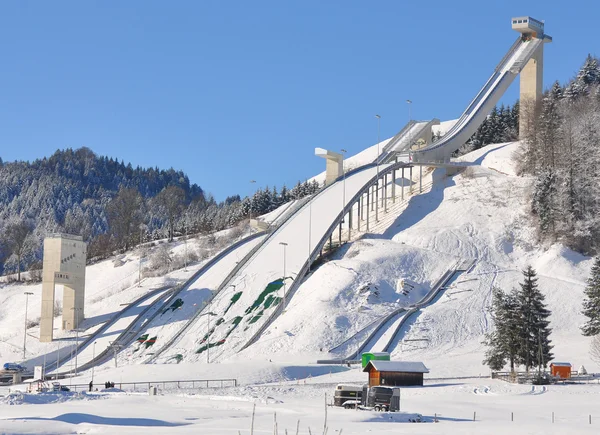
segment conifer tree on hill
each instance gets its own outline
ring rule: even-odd
[[[505,294],[501,289],[493,288],[492,317],[495,327],[493,332],[486,334],[484,344],[488,347],[483,363],[487,365],[493,370],[501,370],[508,360],[511,372],[514,372],[516,366],[519,362],[518,358],[520,343],[520,331],[519,327],[520,313],[515,290],[509,294]]]
[[[551,313],[546,307],[544,302],[545,298],[538,287],[536,272],[530,265],[523,271],[524,281],[520,284],[520,288],[516,293],[520,314],[520,323],[519,327],[520,333],[519,360],[526,367],[526,371],[535,366],[544,367],[553,359],[552,348],[550,337],[551,331],[548,318]]]
[[[581,328],[584,336],[596,336],[600,334],[600,255],[597,256],[593,265],[586,289],[584,291],[586,297],[583,302],[583,309],[582,313],[589,319]]]

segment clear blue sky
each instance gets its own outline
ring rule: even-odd
[[[458,117],[518,35],[510,27],[511,16],[529,15],[546,21],[546,32],[555,38],[545,51],[545,85],[569,79],[600,42],[596,28],[600,5],[592,0],[569,3],[555,0],[449,1],[258,0],[136,1],[39,1],[1,2],[0,7],[0,157],[6,161],[35,159],[50,155],[58,148],[87,146],[99,154],[113,156],[135,165],[182,169],[196,183],[220,200],[233,193],[247,194],[258,186],[291,185],[324,170],[324,161],[314,156],[314,147],[357,152],[377,141],[375,113],[381,114],[381,138],[392,136],[408,121],[407,98],[413,101],[413,118],[446,120]],[[516,81],[503,100],[510,104],[518,97],[518,85]]]

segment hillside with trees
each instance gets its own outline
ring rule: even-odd
[[[597,58],[588,56],[578,75],[564,86],[557,82],[545,93],[542,103],[532,111],[533,119],[527,123],[526,136],[519,160],[521,173],[533,176],[535,181],[532,197],[531,209],[541,240],[552,242],[559,241],[571,248],[585,254],[593,254],[598,252],[600,237],[600,66]]]
[[[116,250],[123,251],[138,243],[163,238],[173,239],[178,234],[209,233],[230,227],[252,215],[256,216],[271,211],[286,202],[314,193],[320,186],[316,183],[299,183],[289,191],[284,185],[279,192],[274,188],[259,189],[253,196],[242,199],[238,194],[219,203],[180,171],[136,167],[114,159],[97,155],[88,148],[57,150],[51,157],[29,162],[0,162],[0,273],[17,273],[20,281],[20,271],[39,268],[42,255],[42,242],[46,235],[59,232],[81,235],[88,244],[89,258],[105,256]]]

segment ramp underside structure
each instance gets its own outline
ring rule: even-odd
[[[424,163],[429,162],[448,162],[455,151],[468,141],[496,105],[515,78],[525,67],[532,58],[541,50],[544,43],[548,39],[539,34],[540,37],[532,38],[519,37],[502,60],[495,69],[492,75],[455,124],[440,140],[420,150],[411,151],[412,161]]]

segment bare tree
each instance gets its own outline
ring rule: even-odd
[[[590,356],[593,361],[600,364],[600,335],[596,335],[592,337],[592,340],[590,344]]]
[[[17,280],[22,280],[20,275],[23,257],[33,246],[32,227],[25,220],[21,220],[8,224],[4,232],[4,236],[5,242],[8,246],[9,250],[15,258],[15,260],[18,275]]]
[[[132,240],[137,236],[139,225],[142,223],[144,210],[144,201],[139,191],[135,188],[125,188],[121,187],[117,195],[109,203],[106,210],[110,231],[118,247],[127,250],[131,245]]]
[[[174,237],[174,230],[175,220],[184,209],[185,199],[185,191],[180,187],[171,185],[162,190],[155,198],[155,201],[159,208],[161,214],[166,218],[168,227],[168,240],[172,241]]]

